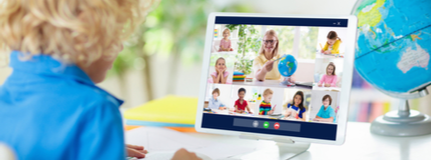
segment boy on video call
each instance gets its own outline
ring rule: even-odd
[[[272,110],[271,104],[271,102],[270,104],[273,95],[273,91],[271,89],[267,88],[268,89],[264,90],[263,95],[263,100],[260,105],[259,108],[259,115],[268,115],[273,114],[274,110],[274,107]]]
[[[250,114],[251,113],[253,112],[251,111],[249,106],[246,100],[244,100],[245,94],[246,94],[246,90],[244,88],[240,88],[238,91],[238,95],[239,99],[235,101],[235,112],[240,113],[244,113],[247,108],[247,110]]]

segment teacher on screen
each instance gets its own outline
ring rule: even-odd
[[[255,58],[253,62],[253,66],[255,73],[255,78],[260,81],[269,80],[279,80],[281,77],[277,67],[278,63],[274,63],[276,59],[280,58],[281,57],[278,53],[278,44],[279,44],[277,35],[275,31],[273,30],[268,30],[263,37],[262,42],[261,48],[260,48],[258,57]]]

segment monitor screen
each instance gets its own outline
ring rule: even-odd
[[[340,107],[340,94],[342,81],[344,56],[345,50],[344,40],[347,36],[348,19],[299,18],[267,17],[248,17],[216,16],[211,50],[202,121],[202,128],[270,134],[327,140],[336,140],[336,136],[338,124],[338,111]]]

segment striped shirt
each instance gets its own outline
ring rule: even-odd
[[[259,107],[259,115],[267,115],[267,114],[271,109],[271,103],[269,102],[262,101]]]

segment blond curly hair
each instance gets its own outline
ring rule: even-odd
[[[103,56],[114,57],[121,49],[121,43],[134,31],[135,27],[143,21],[155,0],[147,0],[143,1],[135,0],[0,0],[0,46],[4,50],[15,50],[20,51],[30,58],[31,56],[42,54],[50,55],[65,62],[90,64]]]

